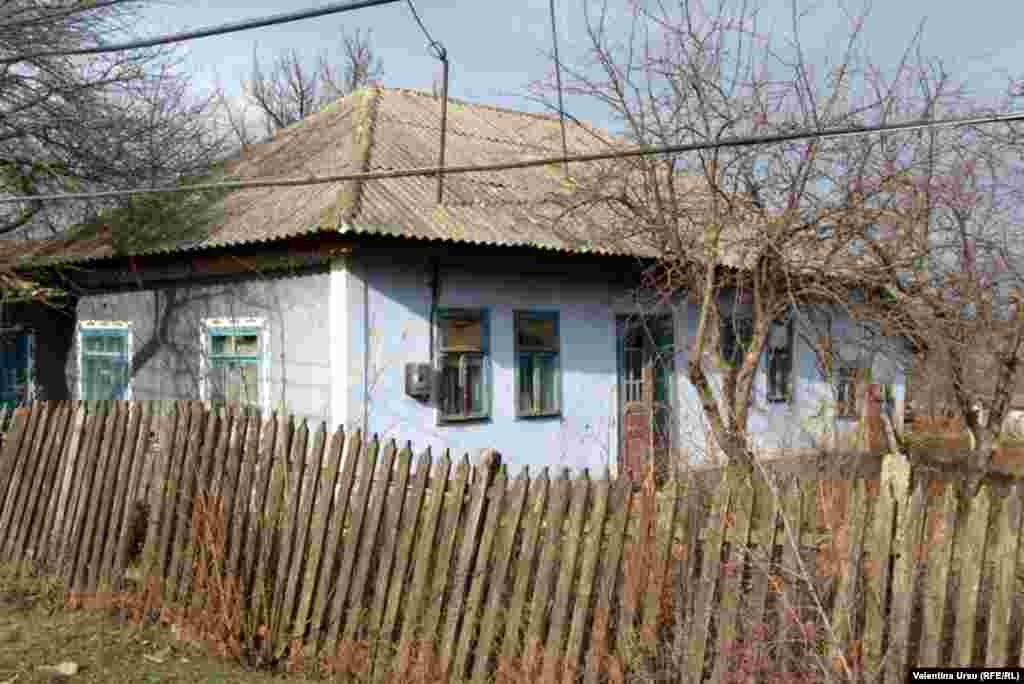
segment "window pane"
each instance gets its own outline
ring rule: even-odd
[[[124,354],[126,345],[127,337],[123,335],[109,335],[102,338],[100,338],[105,340],[105,351],[111,353]]]
[[[259,352],[259,340],[258,335],[252,334],[254,335],[243,335],[235,337],[235,351],[239,354],[255,354]]]
[[[127,385],[127,365],[123,360],[106,357],[83,357],[82,362],[82,386],[83,400],[114,400],[123,398],[125,389]]]
[[[558,343],[556,331],[556,320],[552,317],[544,318],[521,315],[516,317],[517,331],[517,343],[520,348],[530,348],[554,350],[558,348]]]
[[[461,317],[463,318],[446,318],[442,320],[442,343],[444,347],[455,349],[482,349],[482,328],[480,318]]]
[[[520,354],[519,359],[519,386],[518,409],[522,415],[536,415],[554,413],[558,411],[558,356],[553,354]]]
[[[219,354],[234,353],[234,348],[233,337],[226,335],[211,335],[211,354]]]
[[[102,351],[102,340],[100,337],[93,335],[92,336],[83,334],[82,339],[82,343],[83,351],[88,352],[97,352]]]
[[[466,356],[466,381],[468,385],[469,393],[469,408],[468,413],[474,415],[481,415],[484,411],[485,399],[483,377],[483,371],[480,357],[470,357]]]
[[[552,413],[558,411],[558,357],[553,355],[547,355],[538,358],[539,374],[541,389],[540,395],[541,403],[540,410],[545,413]]]
[[[478,354],[449,353],[442,356],[440,403],[441,413],[447,417],[476,417],[488,415],[488,391],[484,357]]]

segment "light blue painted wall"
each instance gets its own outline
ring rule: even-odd
[[[510,465],[587,467],[599,472],[614,457],[616,352],[612,291],[608,274],[600,274],[598,265],[579,266],[568,263],[544,269],[531,261],[481,255],[470,268],[442,258],[439,308],[488,308],[490,317],[492,385],[492,418],[489,422],[457,425],[438,425],[434,407],[407,396],[404,391],[404,367],[407,362],[429,362],[430,268],[427,259],[419,257],[414,250],[383,253],[361,252],[352,261],[353,279],[365,284],[365,295],[358,287],[345,289],[346,300],[358,313],[365,305],[369,327],[367,338],[368,432],[414,442],[414,448],[451,449],[458,455],[496,447]],[[562,394],[562,418],[516,419],[514,408],[513,313],[517,310],[560,311]],[[347,336],[355,354],[349,378],[362,376],[358,350],[366,333],[357,316],[347,316]],[[349,386],[349,425],[361,424],[361,387]]]
[[[361,251],[351,258],[344,298],[349,309],[344,334],[350,349],[347,395],[348,415],[339,421],[354,426],[368,425],[369,432],[412,442],[415,448],[451,449],[458,455],[496,447],[511,466],[565,466],[599,470],[618,457],[616,316],[636,312],[627,287],[615,274],[578,258],[544,266],[529,259],[482,254],[468,263],[442,258],[439,307],[488,308],[490,316],[492,379],[492,417],[489,422],[438,426],[435,408],[404,393],[405,363],[429,361],[430,272],[428,255],[409,248],[385,252]],[[832,421],[833,390],[822,378],[813,349],[796,335],[795,400],[788,404],[768,404],[764,363],[758,375],[750,421],[756,447],[767,451],[813,448],[826,430],[837,429],[842,436],[856,427],[851,420]],[[559,419],[517,419],[514,412],[513,313],[518,309],[560,312],[563,416]],[[686,375],[687,344],[677,344],[676,399],[680,450],[694,463],[709,458],[707,432],[696,397]],[[891,382],[901,407],[905,380],[900,364],[885,361],[886,348],[873,356],[874,380]],[[697,307],[683,303],[675,307],[677,341],[693,339],[696,327]],[[849,323],[838,310],[833,313],[833,335],[848,335]],[[709,362],[707,367],[716,386],[721,374]]]

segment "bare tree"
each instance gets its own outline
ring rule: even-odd
[[[554,229],[570,234],[575,221],[603,231],[608,240],[641,245],[661,256],[646,283],[666,302],[683,295],[697,306],[696,336],[689,346],[687,373],[715,442],[730,462],[751,464],[754,458],[748,426],[758,369],[773,355],[773,334],[788,325],[813,344],[826,380],[834,388],[839,359],[854,339],[861,361],[882,355],[903,363],[911,349],[944,349],[955,381],[966,358],[950,352],[958,334],[934,322],[956,320],[960,326],[983,325],[982,318],[949,317],[950,308],[982,311],[987,291],[981,269],[964,271],[948,261],[949,250],[980,250],[980,234],[1006,228],[1006,221],[996,221],[996,182],[1020,147],[1013,128],[998,141],[983,140],[981,128],[798,141],[772,145],[708,149],[687,155],[668,155],[573,168],[572,191],[551,197],[558,210]],[[832,62],[815,66],[807,56],[800,38],[804,16],[793,3],[790,32],[782,40],[761,32],[752,3],[722,1],[713,6],[682,0],[678,3],[630,2],[626,18],[611,19],[608,4],[586,14],[589,59],[577,66],[563,65],[567,94],[603,104],[627,143],[649,145],[715,142],[734,136],[817,130],[848,125],[870,125],[974,111],[961,84],[919,53],[919,35],[912,38],[899,64],[885,71],[871,61],[864,43],[865,14],[847,15],[849,33]],[[987,169],[986,180],[973,191],[967,224],[960,228],[954,196],[940,177],[960,178],[955,169],[966,162]],[[980,431],[975,461],[986,461],[1005,401],[989,400],[988,432]],[[1018,327],[998,354],[1005,377],[1016,374],[1015,352],[1021,345]],[[967,417],[975,392],[957,403],[972,431],[979,425]],[[833,321],[839,316],[852,322],[837,341]],[[939,297],[955,274],[961,281],[953,296]],[[548,81],[536,87],[537,97],[548,98],[552,87]]]
[[[31,200],[32,196],[60,191],[134,187],[201,173],[221,154],[220,142],[209,127],[210,101],[192,97],[186,80],[178,74],[173,53],[166,50],[143,50],[86,57],[29,57],[40,52],[74,49],[108,43],[130,33],[141,3],[122,1],[94,2],[42,2],[38,0],[13,0],[0,7],[0,173],[0,192],[27,199],[23,204],[6,205],[0,212],[0,235],[46,227],[56,232],[107,205],[82,206],[75,209]]]
[[[353,91],[380,77],[383,72],[382,61],[376,57],[371,45],[371,31],[364,33],[358,30],[353,34],[343,33],[341,39],[340,69],[331,56],[321,52],[313,65],[306,64],[295,49],[280,54],[267,67],[254,55],[251,77],[242,85],[248,102],[256,111],[267,136],[298,121],[315,112],[328,103]],[[245,133],[239,134],[238,129],[244,129],[245,112],[228,108],[228,117],[240,143],[246,145],[251,138]]]

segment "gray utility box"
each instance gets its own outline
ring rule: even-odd
[[[433,372],[430,364],[426,363],[407,363],[405,366],[405,391],[408,396],[423,400],[429,399],[431,395]]]

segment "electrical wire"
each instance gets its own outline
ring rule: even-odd
[[[427,29],[418,12],[415,5],[412,0],[407,0],[407,4],[411,11],[414,19],[428,41],[428,45],[434,53],[435,57],[444,62],[447,58],[447,52],[441,43],[433,38]]]
[[[8,64],[35,59],[81,55],[91,55],[139,49],[221,35],[282,24],[398,2],[402,0],[352,0],[348,2],[333,3],[317,8],[222,24],[206,28],[109,45],[65,50],[41,51],[0,59],[0,64]]]
[[[917,120],[909,122],[872,126],[855,126],[821,131],[784,133],[762,136],[733,137],[711,142],[656,146],[643,146],[610,151],[566,156],[544,157],[492,164],[476,164],[442,167],[424,167],[298,178],[269,178],[162,187],[28,196],[17,198],[0,198],[0,204],[23,202],[86,200],[137,195],[278,187],[298,187],[348,181],[372,180],[510,170],[563,164],[569,162],[590,162],[657,155],[677,154],[712,149],[741,148],[805,140],[822,140],[882,133],[901,132],[934,128],[985,125],[1001,123],[1024,122],[1024,112],[1013,112],[1007,114],[978,117],[965,117],[940,120]]]

